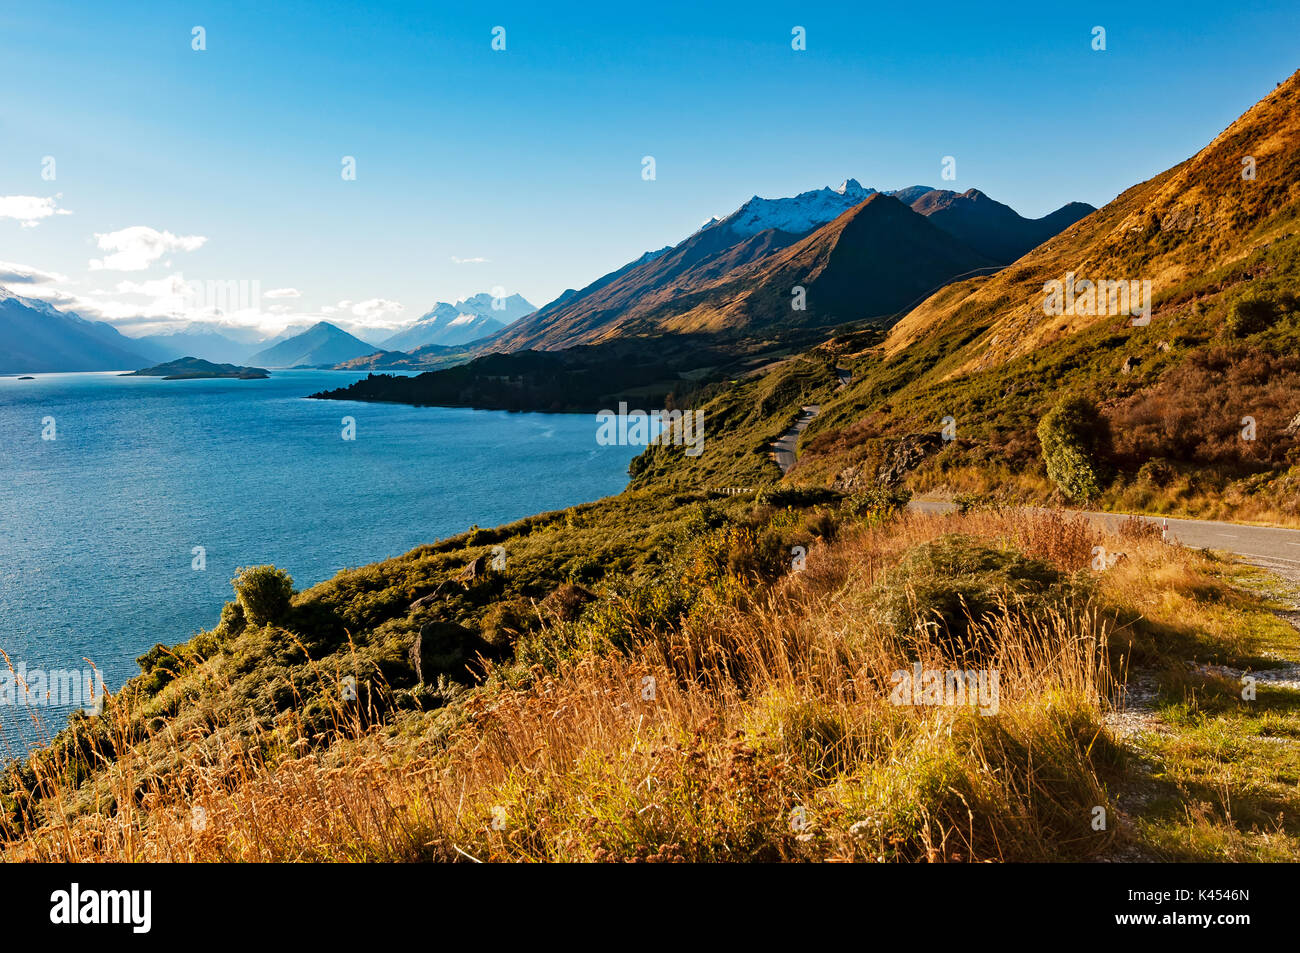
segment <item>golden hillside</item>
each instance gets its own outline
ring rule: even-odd
[[[896,324],[885,344],[886,355],[892,357],[922,337],[953,322],[958,309],[994,315],[991,325],[965,348],[957,366],[947,369],[950,377],[998,365],[1104,320],[1124,327],[1127,315],[1044,314],[1045,283],[1073,274],[1089,280],[1150,280],[1157,324],[1161,305],[1176,302],[1177,285],[1189,278],[1241,258],[1295,231],[1294,207],[1300,195],[1300,75],[1295,73],[1192,158],[1128,191],[991,278],[976,279],[935,294]],[[1246,178],[1246,159],[1254,159],[1254,179]]]

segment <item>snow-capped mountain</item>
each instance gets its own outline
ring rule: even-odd
[[[647,254],[575,292],[568,291],[533,315],[484,342],[481,347],[495,351],[560,349],[625,337],[648,337],[663,333],[708,332],[791,325],[794,321],[844,321],[885,316],[956,273],[1006,263],[1092,210],[1077,202],[1039,220],[1028,220],[973,190],[961,195],[918,185],[883,193],[849,177],[837,188],[820,188],[786,198],[753,198],[726,217],[709,219],[700,229],[670,248]],[[816,284],[818,307],[801,316],[790,315],[789,287]],[[809,250],[840,256],[836,263],[809,257]],[[806,271],[802,282],[789,267],[793,261]],[[783,296],[775,292],[788,279]]]
[[[132,370],[145,366],[156,358],[157,352],[147,345],[125,337],[110,324],[88,320],[73,312],[61,311],[42,300],[22,297],[0,287],[0,374],[60,371]]]
[[[708,228],[724,225],[742,237],[748,237],[769,229],[778,229],[787,233],[801,234],[829,222],[874,194],[877,190],[864,187],[855,179],[849,178],[837,188],[828,187],[804,192],[789,198],[764,199],[756,195],[733,213],[721,219],[713,219],[703,227]]]
[[[500,300],[501,308],[493,307],[498,300],[488,293],[480,293],[457,303],[439,302],[410,327],[396,333],[384,341],[382,346],[386,350],[410,351],[427,345],[454,346],[467,344],[496,333],[518,319],[534,312],[536,308],[520,295],[516,294]]]
[[[457,303],[456,306],[461,314],[475,314],[491,318],[499,323],[507,325],[524,316],[538,309],[519,294],[514,294],[500,300],[500,309],[495,306],[497,299],[485,292],[477,294]]]

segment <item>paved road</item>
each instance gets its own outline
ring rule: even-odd
[[[1216,521],[1168,518],[1168,536],[1186,546],[1221,550],[1237,554],[1249,563],[1273,570],[1288,578],[1300,579],[1300,530],[1260,527]],[[1110,513],[1080,512],[1086,517],[1109,530],[1116,530],[1128,516]],[[913,501],[908,507],[921,512],[941,513],[954,511],[955,504],[936,501]],[[1156,517],[1139,517],[1145,521],[1163,525],[1166,520]]]
[[[796,459],[796,450],[799,437],[808,426],[812,420],[820,411],[820,405],[804,405],[801,413],[789,430],[771,444],[773,458],[784,474],[792,468]]]
[[[805,405],[790,429],[770,445],[772,457],[783,473],[787,473],[794,465],[797,454],[797,445],[800,435],[805,431],[812,420],[820,411],[820,405]],[[835,371],[839,381],[836,389],[842,389],[852,381],[852,372],[846,369],[837,367]]]

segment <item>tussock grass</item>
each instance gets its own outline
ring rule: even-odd
[[[888,521],[848,522],[809,551],[806,569],[766,584],[733,576],[708,589],[676,620],[619,611],[627,630],[619,646],[584,632],[619,595],[606,592],[575,621],[553,620],[534,640],[532,660],[484,662],[482,680],[435,711],[391,711],[365,701],[336,702],[324,730],[290,712],[250,730],[229,713],[175,727],[161,718],[142,739],[125,711],[110,709],[94,739],[37,764],[2,832],[7,860],[326,861],[878,861],[1084,860],[1104,857],[1134,839],[1169,854],[1168,842],[1210,826],[1187,850],[1234,858],[1242,851],[1214,845],[1264,836],[1226,825],[1221,810],[1094,828],[1098,808],[1118,819],[1134,756],[1107,728],[1111,705],[1140,640],[1147,660],[1171,661],[1192,645],[1236,658],[1251,648],[1232,639],[1231,620],[1240,607],[1206,558],[1144,538],[1103,537],[1084,521],[1055,513],[982,511],[939,517],[902,514]],[[896,672],[924,669],[997,672],[997,713],[985,716],[975,705],[894,704]],[[981,583],[960,619],[932,610],[933,594],[942,579]],[[1087,568],[1098,541],[1128,557],[1103,574]],[[1286,823],[1269,836],[1270,851],[1294,849]],[[1175,618],[1189,631],[1163,645]]]

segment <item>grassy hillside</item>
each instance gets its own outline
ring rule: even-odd
[[[944,289],[899,321],[882,345],[857,352],[855,384],[832,396],[804,435],[794,481],[850,488],[902,473],[912,488],[952,493],[996,491],[1008,499],[1060,499],[1122,509],[1297,523],[1300,516],[1300,263],[1300,78],[1292,77],[1191,160],[1129,191],[1000,273]],[[1050,478],[1037,433],[1041,419],[1065,397],[1081,398],[1088,404],[1097,492],[1071,495]],[[1133,315],[1044,315],[1045,284],[1071,273],[1093,280],[1151,280],[1151,323],[1134,325]],[[1255,179],[1242,179],[1243,155],[1255,160]]]
[[[705,413],[705,453],[659,444],[633,462],[631,489],[613,498],[443,540],[300,591],[274,566],[241,570],[216,628],[141,657],[141,675],[0,779],[0,851],[7,860],[1300,860],[1299,633],[1276,614],[1294,595],[1215,555],[1168,546],[1136,520],[1112,536],[1067,513],[1003,507],[1032,499],[1284,521],[1300,521],[1300,175],[1300,76],[1295,76],[1187,163],[1131,190],[997,275],[943,289],[890,330],[853,328],[811,347],[795,333],[751,342],[741,358],[674,354],[631,378],[613,351],[594,348],[588,389],[566,392],[540,363],[528,381],[509,369],[574,355],[497,356],[404,385],[468,400],[533,387],[569,407],[635,388]],[[1127,315],[1043,315],[1044,283],[1067,273],[1153,281],[1152,322],[1134,326]],[[784,479],[769,455],[771,441],[815,403],[796,466]],[[969,673],[969,698],[899,691],[915,673]],[[900,509],[912,490],[963,494],[961,514],[923,517]],[[389,380],[375,377],[370,399],[398,399]],[[1241,153],[1256,159],[1257,178],[1241,179]]]
[[[797,860],[1292,859],[1300,856],[1295,752],[1275,739],[1300,736],[1300,692],[1265,682],[1268,670],[1300,658],[1296,633],[1269,613],[1232,567],[1133,532],[1114,540],[1058,514],[905,517],[851,504],[642,492],[421,548],[400,558],[344,574],[276,606],[270,573],[250,573],[218,629],[142,659],[145,670],[96,717],[78,717],[47,751],[7,775],[3,791],[5,859],[144,860]],[[975,704],[898,703],[898,673],[923,669],[997,672],[997,693]],[[457,581],[458,568],[504,544],[508,566]],[[1154,696],[1122,710],[1118,683],[1150,680]],[[1109,573],[1088,569],[1095,544],[1128,554]],[[1258,697],[1242,702],[1231,672],[1262,671]]]

